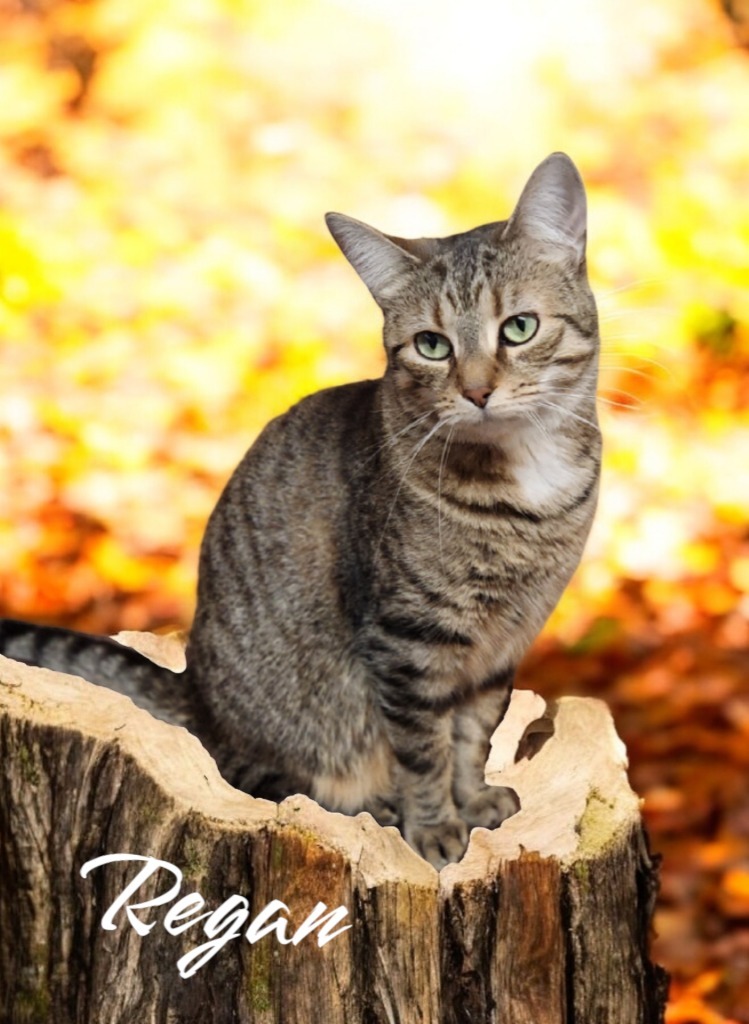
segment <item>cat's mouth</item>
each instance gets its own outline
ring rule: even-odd
[[[518,432],[532,427],[532,420],[528,415],[528,410],[511,406],[500,405],[471,410],[456,417],[452,423],[452,440],[459,442],[481,444],[501,444],[509,434],[517,436]]]
[[[532,418],[528,415],[538,410],[535,403],[522,400],[518,401],[512,397],[495,392],[482,408],[466,401],[461,401],[459,407],[456,411],[456,419],[462,424],[482,426],[521,420]]]
[[[532,395],[524,395],[517,398],[504,398],[494,402],[489,401],[484,408],[462,407],[458,414],[457,419],[460,424],[490,430],[494,427],[510,426],[515,430],[522,424],[528,426],[555,421],[573,414],[562,399],[554,393],[549,398],[540,391]]]

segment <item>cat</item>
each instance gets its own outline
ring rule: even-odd
[[[533,171],[510,218],[447,237],[410,240],[389,236],[346,215],[327,214],[328,229],[384,314],[385,376],[324,390],[304,399],[265,428],[230,479],[211,516],[201,548],[196,612],[188,643],[185,676],[158,668],[115,641],[5,620],[0,625],[0,650],[19,660],[77,673],[126,693],[157,716],[187,726],[202,739],[228,781],[254,795],[276,800],[302,792],[329,809],[352,813],[368,810],[383,824],[397,824],[408,844],[437,868],[461,858],[473,826],[493,828],[518,808],[512,792],[484,782],[490,737],[507,708],[517,664],[554,607],[579,561],[597,502],[601,444],[595,412],[599,343],[596,306],[586,276],[586,198],[580,174],[568,156],[555,152]]]

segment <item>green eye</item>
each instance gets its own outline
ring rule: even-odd
[[[504,321],[500,328],[500,338],[509,345],[520,345],[532,339],[538,330],[539,324],[538,318],[532,314],[520,314],[511,317]]]
[[[414,336],[414,344],[416,349],[424,358],[432,360],[445,360],[452,354],[453,350],[451,342],[445,337],[438,333],[430,331],[421,331]]]

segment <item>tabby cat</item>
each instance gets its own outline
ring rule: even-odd
[[[596,308],[585,274],[586,202],[581,178],[570,158],[557,152],[535,169],[510,219],[441,239],[393,238],[345,215],[328,214],[328,229],[383,311],[387,367],[382,379],[328,389],[308,397],[268,425],[233,474],[208,523],[201,553],[196,617],[189,639],[185,677],[159,668],[114,641],[5,620],[0,627],[0,649],[18,660],[74,672],[121,690],[160,717],[188,725],[213,753],[226,779],[250,793],[274,799],[305,792],[327,808],[353,813],[368,809],[382,823],[396,823],[411,846],[438,868],[461,857],[472,826],[495,827],[517,807],[511,793],[483,782],[490,736],[506,710],[517,663],[545,621],[577,565],[595,510],[601,449],[595,402],[599,342]]]

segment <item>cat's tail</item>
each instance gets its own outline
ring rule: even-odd
[[[10,619],[0,619],[0,654],[22,663],[82,677],[92,683],[103,686],[128,696],[139,706],[158,718],[194,731],[198,712],[184,673],[179,673],[158,665],[136,651],[110,638],[52,626],[42,626]]]

